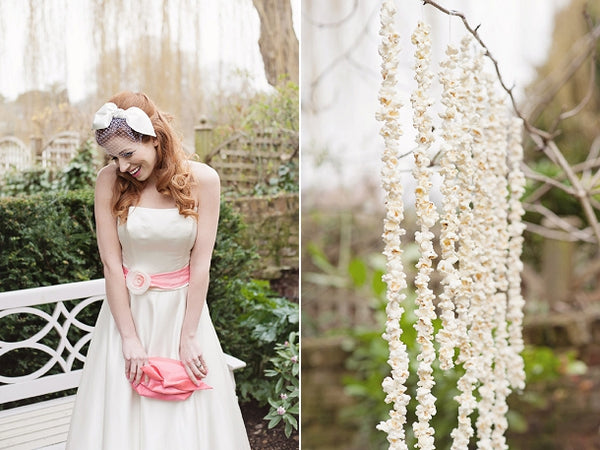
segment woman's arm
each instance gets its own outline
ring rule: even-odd
[[[125,362],[125,370],[127,378],[135,384],[139,384],[142,374],[141,368],[147,361],[147,355],[138,337],[130,308],[128,291],[123,273],[121,248],[117,232],[117,221],[113,215],[111,206],[113,187],[116,180],[115,166],[109,165],[100,170],[96,183],[94,203],[98,246],[104,270],[107,300],[114,319],[122,340],[122,349]]]
[[[206,165],[190,162],[196,183],[194,187],[195,197],[198,202],[198,223],[196,239],[191,253],[190,264],[190,279],[185,314],[182,326],[180,342],[180,357],[190,378],[197,384],[199,379],[207,375],[207,369],[202,357],[201,344],[195,339],[199,321],[206,299],[209,282],[209,274],[211,259],[216,237],[218,222],[220,202],[220,180],[215,170]],[[202,367],[198,368],[198,362],[202,363]]]

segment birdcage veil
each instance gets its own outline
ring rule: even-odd
[[[145,112],[139,108],[135,107],[131,107],[126,110],[119,108],[113,103],[109,102],[102,106],[96,113],[94,117],[92,127],[95,131],[96,142],[110,154],[116,155],[130,143],[141,143],[144,135],[149,136],[156,136],[151,120]]]
[[[143,134],[135,131],[127,124],[125,119],[121,118],[113,118],[108,128],[99,129],[95,130],[95,134],[96,142],[108,153],[112,155],[116,155],[125,147],[128,142],[141,143],[143,139]]]

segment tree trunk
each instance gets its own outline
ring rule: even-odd
[[[267,80],[272,86],[276,86],[282,76],[286,76],[295,83],[299,83],[299,51],[298,40],[293,29],[291,4],[289,0],[252,0],[259,15],[261,26],[259,45],[263,60]]]

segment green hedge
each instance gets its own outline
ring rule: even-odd
[[[22,197],[0,199],[0,291],[5,291],[102,278],[102,267],[97,250],[93,212],[93,190],[87,189],[78,191],[45,193]],[[263,375],[263,367],[270,357],[274,355],[274,343],[284,341],[290,330],[297,329],[298,306],[275,295],[265,282],[255,282],[249,277],[257,262],[257,254],[253,248],[249,248],[244,237],[244,223],[226,202],[222,202],[218,233],[212,260],[210,287],[207,300],[209,304],[213,321],[224,350],[245,360],[249,366],[238,374],[238,385],[243,398],[253,397],[264,403],[269,382]],[[42,352],[20,350],[8,352],[0,358],[3,375],[14,376],[30,373],[43,365],[47,358]],[[45,322],[33,315],[11,315],[0,320],[0,340],[15,341],[33,335]],[[77,317],[85,323],[94,323],[99,308],[89,307]],[[58,337],[56,333],[47,336],[45,343],[51,347]],[[50,314],[49,306],[39,307]]]
[[[103,276],[96,245],[93,212],[93,190],[84,190],[65,193],[54,193],[15,198],[0,198],[0,291],[5,291],[99,278]]]

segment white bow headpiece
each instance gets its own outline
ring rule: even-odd
[[[126,110],[117,107],[117,105],[111,102],[107,102],[95,113],[93,120],[92,129],[95,130],[107,128],[110,124],[113,118],[124,118],[128,126],[135,131],[145,135],[156,137],[156,135],[150,119],[146,113],[141,109],[137,107],[131,107]]]

